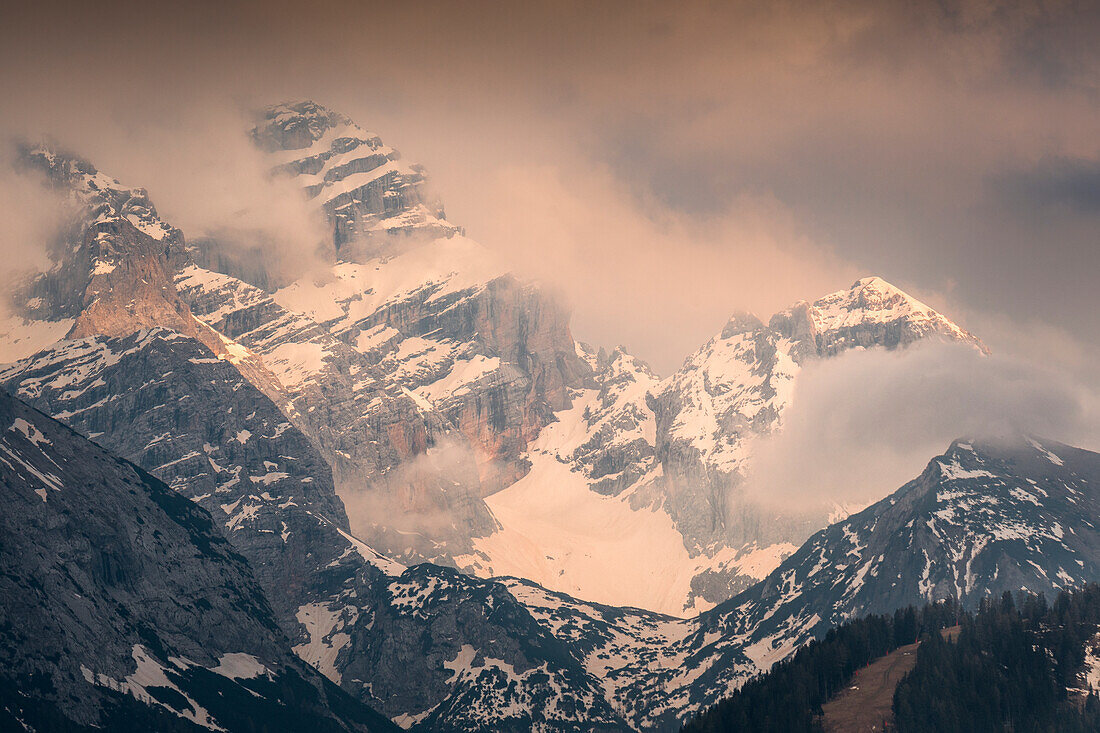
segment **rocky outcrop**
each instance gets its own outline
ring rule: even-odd
[[[0,722],[6,728],[89,730],[103,727],[114,730],[195,730],[197,726],[234,731],[274,725],[333,731],[393,730],[392,723],[349,697],[296,658],[245,561],[222,536],[206,512],[159,481],[0,391],[0,538],[0,593],[5,599],[0,619]]]
[[[442,204],[427,189],[423,167],[402,160],[399,152],[384,144],[377,135],[365,131],[347,117],[326,109],[309,100],[272,106],[262,112],[260,120],[250,133],[258,146],[272,155],[277,171],[295,177],[312,203],[322,211],[333,227],[333,245],[342,255],[375,253],[385,248],[388,237],[437,238],[459,233],[461,229],[446,221]]]
[[[602,348],[596,351],[584,344],[578,344],[578,351],[592,366],[598,391],[583,416],[587,429],[585,439],[572,453],[571,460],[589,479],[591,489],[599,494],[617,496],[651,478],[657,465],[655,450],[655,422],[646,402],[646,395],[658,386],[659,380],[646,364],[619,347],[609,354]]]
[[[289,176],[322,211],[333,228],[333,268],[326,278],[309,277],[279,290],[275,299],[288,309],[306,314],[377,363],[386,381],[411,390],[440,412],[473,448],[484,497],[523,477],[529,467],[524,455],[531,440],[571,402],[569,389],[590,383],[591,371],[576,355],[566,311],[540,289],[505,272],[494,257],[445,220],[442,206],[428,194],[424,169],[405,163],[397,152],[344,117],[309,101],[268,107],[252,136],[267,153],[276,174]]]

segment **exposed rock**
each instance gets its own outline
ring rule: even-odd
[[[980,341],[934,310],[880,279],[872,276],[811,303],[801,302],[772,317],[767,326],[753,316],[734,315],[720,334],[687,360],[682,368],[658,389],[648,403],[656,416],[656,452],[664,472],[655,492],[668,510],[692,552],[712,555],[721,548],[801,542],[827,519],[817,511],[791,511],[780,516],[762,510],[744,498],[741,489],[751,458],[753,440],[779,429],[800,369],[810,360],[827,358],[850,348],[898,348],[926,338],[960,342],[985,351]],[[712,568],[693,585],[693,595],[711,603],[723,600],[727,592],[759,577],[745,576],[737,567]]]
[[[155,479],[0,391],[0,538],[0,594],[5,600],[0,616],[0,723],[37,729],[194,730],[199,727],[241,730],[259,725],[304,726],[323,731],[393,730],[388,720],[349,698],[293,655],[269,605],[246,564],[220,534],[206,512]]]
[[[279,290],[275,298],[287,309],[304,313],[377,363],[386,381],[417,393],[445,417],[471,444],[485,497],[523,477],[529,466],[523,455],[529,443],[553,417],[553,412],[569,407],[569,389],[590,383],[591,373],[576,354],[565,310],[538,288],[507,273],[494,257],[445,220],[442,206],[428,194],[424,169],[404,162],[397,152],[344,117],[309,101],[268,107],[252,135],[269,154],[275,173],[291,176],[320,207],[333,226],[335,262],[326,282],[304,279]]]
[[[364,131],[348,118],[309,101],[303,101],[272,106],[263,111],[259,124],[252,130],[252,137],[262,149],[270,153],[279,171],[296,177],[306,194],[325,214],[333,226],[335,248],[342,253],[378,253],[384,246],[388,237],[437,238],[459,233],[461,229],[446,221],[442,204],[428,192],[423,167],[403,162],[399,152],[384,144],[377,135]]]

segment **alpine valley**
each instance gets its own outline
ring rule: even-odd
[[[869,487],[859,511],[839,500],[779,512],[749,491],[757,446],[783,431],[787,408],[813,386],[801,374],[853,350],[903,351],[927,341],[988,353],[980,339],[878,276],[796,303],[765,320],[740,312],[665,379],[624,349],[589,346],[572,338],[569,313],[548,290],[513,273],[448,218],[423,169],[335,110],[305,100],[262,109],[248,134],[274,176],[294,185],[327,228],[314,269],[288,276],[238,244],[186,235],[159,215],[146,190],[122,184],[90,162],[50,144],[22,144],[18,167],[66,200],[46,270],[28,275],[10,297],[11,318],[0,326],[0,487],[4,502],[0,555],[1,723],[31,730],[261,730],[256,721],[281,721],[285,729],[469,731],[671,731],[847,619],[951,598],[970,608],[1005,591],[1056,592],[1100,579],[1100,455],[1034,436],[960,437],[887,498]]]

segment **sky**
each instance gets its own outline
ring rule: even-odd
[[[571,304],[576,337],[608,346],[622,344],[666,375],[738,310],[766,316],[802,298],[810,300],[874,273],[921,297],[984,339],[995,352],[1058,364],[1087,382],[1100,340],[1100,43],[1100,4],[1065,2],[676,2],[404,2],[26,3],[5,10],[0,32],[0,131],[7,136],[50,135],[125,182],[147,187],[162,213],[192,237],[210,233],[264,240],[282,257],[301,249],[314,224],[265,182],[241,132],[246,112],[269,102],[307,97],[344,112],[427,168],[452,220]],[[33,221],[9,223],[0,245],[30,258]],[[24,218],[35,215],[4,181],[0,190]]]

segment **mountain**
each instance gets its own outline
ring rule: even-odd
[[[1018,437],[996,441],[955,441],[944,454],[933,459],[919,476],[887,498],[815,534],[762,581],[724,603],[690,621],[690,628],[662,651],[679,665],[653,670],[634,679],[632,689],[660,689],[674,704],[670,709],[659,705],[647,708],[637,722],[658,727],[679,725],[685,711],[699,710],[844,621],[869,614],[888,614],[897,609],[950,597],[973,609],[981,600],[1020,590],[1052,596],[1060,591],[1100,580],[1100,529],[1093,523],[1100,508],[1100,454],[1045,440]]]
[[[380,552],[406,563],[433,561],[485,577],[520,576],[577,596],[682,615],[708,608],[756,582],[829,518],[820,512],[775,518],[747,502],[741,494],[755,439],[778,429],[802,365],[853,348],[895,348],[929,337],[981,344],[921,302],[876,278],[775,315],[767,326],[751,316],[738,316],[665,381],[621,347],[609,353],[573,341],[566,311],[536,286],[508,273],[491,253],[449,223],[424,171],[344,116],[308,101],[268,107],[250,133],[275,174],[297,184],[332,232],[315,269],[290,282],[277,281],[259,262],[235,263],[232,249],[209,239],[193,244],[160,219],[144,191],[123,186],[82,161],[42,149],[27,156],[97,213],[81,253],[57,252],[57,267],[38,281],[27,298],[41,304],[30,314],[44,334],[57,332],[66,318],[80,319],[68,335],[120,335],[130,327],[161,325],[201,341],[264,393],[320,454],[348,511],[349,529]],[[57,298],[88,280],[80,298]]]
[[[712,567],[692,580],[692,597],[713,603],[722,600],[761,576],[741,562],[722,559],[715,550],[726,547],[749,549],[772,548],[776,556],[789,551],[828,521],[823,511],[789,512],[779,517],[746,501],[741,490],[752,463],[753,441],[782,428],[783,413],[792,400],[800,372],[813,361],[829,358],[847,350],[873,348],[896,349],[918,341],[931,339],[958,342],[986,351],[979,340],[921,302],[878,277],[869,277],[811,303],[801,302],[773,316],[766,326],[750,314],[733,316],[721,332],[686,360],[682,368],[665,383],[650,403],[656,418],[656,449],[663,471],[658,492],[690,550],[716,559]]]
[[[40,293],[28,316],[55,317],[66,307],[73,326],[65,339],[0,370],[0,384],[169,483],[173,489],[209,510],[236,550],[248,560],[296,654],[348,691],[408,725],[432,714],[434,725],[459,729],[528,729],[537,720],[560,730],[621,721],[601,695],[596,681],[499,585],[428,565],[407,570],[354,537],[323,452],[295,423],[310,427],[296,408],[309,405],[285,386],[287,367],[269,356],[273,371],[256,352],[197,319],[175,285],[175,273],[219,283],[235,293],[254,294],[245,284],[198,271],[180,233],[166,246],[132,225],[119,201],[128,201],[127,188],[97,172],[51,179],[88,203],[60,251],[62,262],[28,286]],[[356,374],[376,411],[388,401],[410,408],[392,421],[404,431],[417,430],[416,419],[439,418],[403,391],[368,381],[369,372]],[[111,291],[146,288],[158,276],[147,298],[171,306],[179,319],[153,328]],[[330,336],[267,301],[260,302],[259,314],[276,326],[305,329],[293,344],[314,342],[337,348]],[[378,428],[369,411],[357,428],[364,444],[400,445],[411,433],[361,433]],[[48,162],[47,170],[95,170],[84,161],[46,151],[31,153],[30,162]],[[85,299],[82,291],[103,274],[112,276],[101,296]],[[71,260],[86,262],[86,277],[58,278],[57,272],[80,273]],[[111,273],[95,273],[104,252],[113,257]],[[322,362],[337,375],[357,371],[325,358]],[[320,378],[314,384],[323,393],[334,385]],[[266,379],[252,382],[260,368]],[[490,659],[496,672],[482,669]]]
[[[825,516],[787,517],[772,532],[737,495],[755,438],[780,428],[793,382],[805,364],[851,348],[899,348],[917,339],[944,338],[980,347],[980,342],[912,298],[876,278],[762,321],[738,317],[666,381],[622,348],[609,353],[573,342],[564,312],[534,286],[495,268],[488,254],[458,230],[439,230],[443,210],[429,206],[422,170],[350,179],[351,207],[330,212],[333,237],[321,274],[274,287],[218,253],[218,243],[193,244],[159,217],[144,191],[120,184],[78,158],[40,147],[26,150],[23,158],[79,204],[79,211],[53,251],[54,265],[15,294],[24,307],[9,346],[31,353],[0,369],[0,384],[199,503],[249,564],[294,652],[350,694],[406,726],[427,730],[579,730],[670,729],[827,628],[832,613],[856,613],[906,600],[906,593],[857,573],[843,527],[867,535],[895,504],[881,502],[814,537],[800,551],[795,545],[827,522]],[[352,168],[371,171],[399,160],[372,137],[315,108],[271,110],[253,135],[279,166],[318,157],[324,181],[355,175],[331,161],[359,161]],[[1006,578],[1029,578],[1030,558],[1053,578],[1094,573],[1089,547],[1066,541],[1065,551],[1013,556],[968,587],[975,596]],[[925,567],[909,547],[897,549],[898,587],[919,586]],[[707,607],[751,585],[754,577],[765,581],[689,621],[637,606],[680,613]],[[425,227],[372,228],[399,208]],[[1067,504],[1054,503],[1051,520],[1086,534]],[[1030,461],[1013,476],[1042,483],[1050,462]],[[836,595],[858,579],[874,588],[865,595]],[[1000,503],[988,522],[1007,522],[1012,504]],[[948,553],[949,539],[933,536],[927,550]],[[972,502],[957,506],[961,533],[966,527]],[[815,541],[833,562],[816,569]],[[932,569],[926,582],[956,592]],[[1062,461],[1065,448],[1042,444]],[[285,175],[313,176],[291,165]]]
[[[752,464],[753,442],[782,428],[782,419],[804,366],[854,348],[900,348],[920,340],[937,339],[964,343],[985,351],[981,342],[921,302],[879,278],[866,278],[811,303],[801,302],[773,316],[767,325],[748,313],[733,316],[721,332],[687,359],[679,371],[663,381],[621,347],[610,354],[578,344],[578,352],[592,368],[595,384],[574,390],[571,409],[560,411],[527,450],[532,471],[486,501],[502,529],[473,540],[474,553],[456,559],[461,566],[480,574],[519,575],[564,592],[613,604],[640,606],[678,615],[705,610],[757,582],[830,518],[818,509],[779,517],[750,503],[741,492]]]
[[[251,730],[275,726],[305,726],[324,731],[393,731],[390,721],[344,694],[294,655],[249,567],[219,532],[208,513],[149,475],[0,391],[0,489],[4,507],[0,521],[0,597],[0,728],[32,730]]]

